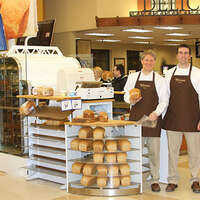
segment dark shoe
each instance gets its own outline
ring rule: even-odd
[[[160,192],[160,188],[159,184],[155,183],[153,183],[152,185],[151,183],[151,188],[153,192]]]
[[[176,184],[169,183],[166,188],[166,192],[171,192],[175,191],[175,189],[179,186]]]
[[[194,181],[191,187],[194,193],[200,193],[200,187],[199,182],[195,181],[195,183]]]

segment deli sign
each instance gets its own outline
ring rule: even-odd
[[[193,7],[190,2],[194,0],[181,0],[180,5],[181,8],[176,8],[176,4],[172,3],[175,1],[171,0],[168,0],[168,3],[166,3],[166,0],[151,0],[151,8],[149,9],[147,9],[147,1],[149,0],[144,0],[144,10],[140,11],[130,11],[129,13],[130,17],[136,16],[157,15],[182,15],[200,14],[200,5]]]

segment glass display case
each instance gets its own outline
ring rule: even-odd
[[[21,118],[19,112],[19,108],[23,100],[16,98],[16,95],[23,94],[28,94],[28,86],[26,81],[20,80],[21,73],[20,69],[21,69],[16,59],[10,57],[2,56],[0,57],[0,151],[15,154],[21,155],[25,153],[24,128],[24,123],[22,123],[24,119]]]

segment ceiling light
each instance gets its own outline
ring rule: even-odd
[[[106,39],[104,40],[97,40],[95,41],[102,42],[119,42],[121,40],[110,40]]]
[[[84,35],[97,36],[103,36],[101,37],[113,36],[114,34],[100,33],[87,33]]]
[[[174,46],[178,46],[180,44],[177,44],[173,43],[175,44],[171,43],[172,44],[168,43],[164,45]]]
[[[169,30],[174,30],[183,29],[181,27],[167,26],[155,26],[154,28],[158,29]]]
[[[150,37],[136,36],[131,36],[127,38],[136,39],[152,39],[154,37]]]
[[[173,41],[178,42],[182,42],[187,40],[175,39],[165,39],[165,41],[171,41],[175,42]]]
[[[135,43],[142,44],[152,44],[152,42],[149,42],[145,41],[147,42],[143,41],[139,42],[141,41],[137,42],[133,42]]]
[[[182,33],[170,33],[165,35],[172,36],[188,36],[192,34]]]
[[[138,29],[125,29],[121,31],[130,32],[137,32],[141,33],[150,32],[154,32],[152,30]]]

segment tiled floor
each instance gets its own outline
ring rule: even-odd
[[[150,191],[149,187],[149,183],[146,183],[145,191],[143,194],[131,196],[121,197],[99,197],[89,196],[91,197],[85,196],[67,194],[66,191],[60,189],[60,185],[53,183],[40,180],[26,181],[24,177],[20,176],[16,176],[12,174],[8,174],[3,171],[0,171],[0,200],[200,200],[200,194],[195,194],[191,192],[189,180],[190,178],[190,174],[188,168],[187,160],[187,156],[181,156],[179,162],[180,181],[178,189],[174,192],[170,193],[166,193],[165,190],[166,185],[164,184],[161,185],[162,191],[158,193],[154,193]]]

